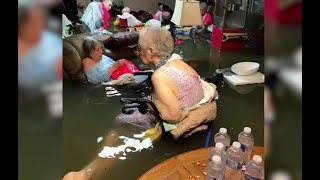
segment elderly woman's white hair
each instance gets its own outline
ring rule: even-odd
[[[123,15],[126,11],[126,13],[130,13],[131,11],[129,7],[125,7],[122,9],[122,13]]]
[[[171,34],[168,30],[163,27],[149,27],[142,29],[140,32],[140,36],[139,40],[140,44],[143,44],[144,48],[149,47],[155,48],[154,49],[154,54],[160,58],[171,54],[174,48],[174,42],[173,38]]]

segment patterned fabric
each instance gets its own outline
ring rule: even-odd
[[[186,109],[195,105],[199,103],[203,99],[204,95],[200,77],[187,74],[175,68],[163,65],[165,66],[160,66],[158,70],[162,71],[169,75],[174,82],[178,88],[179,92],[178,100],[182,109]],[[121,114],[117,116],[115,120],[117,125],[121,125],[118,127],[126,128],[143,131],[154,127],[159,120],[154,114],[150,111],[145,114],[140,113],[137,107],[132,107],[133,114]],[[164,61],[169,62],[175,59],[183,59],[180,55],[173,53],[170,59]],[[152,100],[152,95],[147,99]],[[184,83],[188,81],[190,83]]]
[[[181,120],[176,124],[176,128],[171,130],[170,132],[173,136],[176,139],[182,135],[186,137],[200,130],[203,130],[207,127],[203,126],[208,123],[210,121],[214,120],[217,114],[217,107],[216,100],[218,99],[218,95],[217,88],[214,84],[210,83],[207,82],[201,79],[200,81],[204,94],[204,98],[202,98],[200,102],[194,106],[191,106],[187,108],[183,111]],[[163,122],[165,128],[165,121],[164,123]]]
[[[95,65],[90,69],[86,71],[85,71],[88,81],[89,82],[93,84],[99,84],[110,80],[110,77],[108,72],[109,68],[116,62],[114,60],[104,55],[102,55],[102,58],[100,62]]]
[[[167,74],[174,82],[178,89],[179,93],[178,100],[182,109],[182,110],[188,107],[195,105],[200,102],[204,95],[199,76],[193,76],[186,73],[176,68],[169,66],[163,66],[158,69],[159,70]]]
[[[98,29],[103,28],[104,22],[103,17],[102,4],[103,3],[94,1],[90,3],[89,3],[81,19],[81,20],[89,29],[92,34],[94,30]]]

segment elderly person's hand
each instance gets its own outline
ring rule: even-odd
[[[119,59],[121,60],[117,60],[113,66],[109,68],[108,72],[110,76],[111,76],[114,71],[119,67],[125,64],[126,60],[124,59]]]
[[[125,59],[121,59],[115,62],[119,63],[117,64],[120,66],[124,65],[126,61]]]

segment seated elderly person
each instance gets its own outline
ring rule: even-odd
[[[111,9],[112,5],[112,1],[110,0],[97,0],[99,1],[94,1],[90,2],[84,12],[82,18],[81,16],[81,20],[83,23],[83,27],[84,25],[83,31],[88,32],[92,34],[98,34],[104,30],[107,30],[109,26],[109,21],[110,17],[109,10]]]
[[[216,117],[216,99],[218,95],[215,85],[202,80],[197,72],[191,67],[183,61],[182,57],[177,54],[172,54],[174,47],[174,41],[169,31],[161,27],[149,27],[141,30],[138,45],[139,49],[138,52],[141,59],[144,64],[150,66],[154,71],[151,79],[154,90],[154,94],[152,100],[158,110],[161,119],[156,119],[158,116],[154,114],[155,110],[150,106],[147,114],[140,114],[137,109],[131,114],[122,114],[115,120],[122,125],[129,124],[129,126],[136,129],[148,131],[152,127],[162,130],[162,128],[158,128],[160,120],[162,120],[170,126],[170,131],[175,139],[181,136],[186,137],[198,131],[206,129],[203,125]],[[114,159],[108,159],[96,158],[87,166],[81,170],[67,173],[62,180],[81,179],[96,179],[104,176],[106,169],[112,165]],[[111,131],[105,138],[107,146],[110,146],[112,137],[116,137],[120,135],[120,131]],[[157,138],[149,134],[151,141]],[[164,129],[168,131],[168,125],[164,125]]]
[[[102,44],[97,40],[89,36],[87,36],[84,41],[83,45],[85,54],[85,58],[83,60],[83,69],[87,77],[88,81],[89,82],[93,84],[98,84],[111,80],[112,75],[115,70],[126,63],[127,60],[123,59],[116,61],[102,54]]]
[[[131,11],[129,7],[124,7],[122,10],[122,15],[117,15],[117,18],[115,22],[114,21],[114,25],[118,25],[122,27],[135,26],[141,26],[142,24],[142,22],[135,17],[135,16],[130,13]]]
[[[206,2],[201,2],[200,5],[200,10],[202,17],[202,21],[203,25],[201,26],[194,26],[190,31],[190,36],[193,38],[198,35],[202,33],[208,32],[207,30],[209,26],[213,24],[213,19],[211,15],[208,11],[208,7]]]
[[[197,131],[203,130],[207,128],[206,122],[214,119],[216,115],[216,103],[214,100],[217,96],[216,86],[201,79],[199,75],[194,69],[184,62],[181,56],[177,54],[172,54],[174,47],[174,41],[169,31],[161,27],[149,27],[141,30],[138,45],[138,53],[144,64],[150,66],[154,71],[151,79],[154,91],[152,100],[156,107],[162,120],[164,120],[164,127],[166,131],[170,131],[175,139],[182,135],[186,137]],[[151,117],[151,112],[147,114],[148,118],[143,118],[143,116],[138,114],[122,115],[119,119],[120,123],[125,124],[129,123],[141,130],[143,125],[147,129],[154,126],[158,121]],[[142,116],[138,118],[133,116],[133,115]],[[152,107],[148,108],[152,111]]]
[[[27,4],[27,3],[19,2],[18,15],[18,84],[19,88],[29,89],[33,92],[35,90],[40,90],[44,87],[56,82],[60,80],[61,76],[61,72],[59,72],[61,67],[62,57],[61,42],[61,38],[56,34],[45,28],[45,24],[44,13],[40,6],[36,3]]]
[[[165,4],[161,3],[158,3],[159,10],[153,15],[153,19],[159,20],[163,25],[166,25],[171,23],[171,21],[170,20],[173,13],[173,12],[169,6]]]

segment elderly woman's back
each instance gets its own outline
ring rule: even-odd
[[[173,38],[167,29],[160,27],[149,27],[141,30],[138,45],[138,53],[143,63],[151,67],[154,71],[151,77],[151,81],[153,86],[153,93],[151,99],[155,106],[149,108],[146,114],[139,113],[138,109],[134,109],[129,115],[123,114],[117,116],[116,121],[123,127],[124,124],[130,125],[129,127],[142,130],[154,127],[162,120],[165,131],[170,131],[175,139],[186,133],[190,135],[197,131],[204,129],[205,123],[214,119],[216,115],[216,104],[214,100],[218,95],[215,85],[208,83],[201,79],[199,75],[194,69],[184,62],[181,56],[172,52],[174,48]],[[158,115],[154,113],[159,113]]]
[[[216,115],[216,105],[214,100],[217,96],[216,87],[214,84],[210,84],[201,79],[198,73],[194,69],[184,62],[182,57],[177,54],[171,54],[174,48],[174,42],[170,32],[163,28],[159,27],[149,27],[140,31],[140,36],[138,45],[139,49],[139,54],[144,64],[148,65],[155,70],[151,78],[154,89],[154,97],[153,101],[156,106],[165,125],[165,130],[170,131],[174,136],[176,138],[186,132],[191,130],[207,121],[212,120]],[[201,114],[195,114],[195,109],[201,109]],[[183,121],[184,126],[180,126],[180,125]],[[177,133],[172,133],[173,130]]]
[[[173,62],[165,66],[160,67],[159,70],[165,73],[174,83],[179,93],[177,99],[180,103],[181,109],[184,109],[195,105],[200,102],[200,101],[203,97],[204,94],[201,86],[200,79],[199,75],[195,73],[190,74],[186,72],[189,67],[183,64],[185,62],[178,61],[177,62]],[[174,58],[181,60],[183,59],[179,56],[177,54]]]

